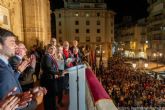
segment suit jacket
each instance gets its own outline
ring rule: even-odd
[[[5,62],[0,59],[0,99],[1,101],[4,97],[5,96],[15,87],[17,87],[17,89],[15,93],[15,94],[17,93],[21,93],[22,91],[22,89],[18,80],[18,75],[19,73],[14,72],[12,68],[13,67],[11,67],[5,63]]]
[[[49,54],[45,54],[42,59],[41,64],[42,69],[43,71],[43,75],[50,75],[55,76],[53,75],[57,74],[58,69],[57,68],[52,58]]]
[[[33,83],[33,73],[35,72],[35,68],[34,68],[30,66],[28,66],[22,73],[19,78],[20,84],[23,85],[29,84]],[[10,58],[9,61],[10,65],[11,65],[15,72],[17,72],[17,68],[21,62],[23,60],[21,59],[17,56],[14,56]]]
[[[10,78],[9,80],[8,78],[9,82],[11,78],[12,74],[15,74],[15,79],[19,87],[18,91],[19,89],[19,91],[15,93],[21,93],[22,92],[22,88],[21,88],[19,80],[18,81],[19,76],[16,74],[20,74],[21,73],[17,73],[17,68],[21,61],[21,59],[19,57],[15,56],[12,58],[12,56],[9,60],[10,65],[13,65],[9,68],[13,71],[10,71],[11,76],[3,76],[9,78]],[[31,102],[30,101],[28,105],[26,108],[20,109],[23,110],[35,110],[37,108],[37,104],[36,100],[33,99]],[[16,87],[13,85],[15,85],[13,81],[11,83],[7,83],[11,86],[13,86],[10,88]],[[0,61],[0,75],[1,73],[1,59]],[[5,86],[7,84],[1,84]],[[1,90],[1,85],[0,88]],[[2,71],[4,71],[3,69]],[[1,79],[1,75],[0,77]]]

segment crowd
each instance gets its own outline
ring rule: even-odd
[[[35,45],[30,49],[32,50],[28,50],[22,41],[17,41],[15,35],[10,31],[0,28],[0,110],[35,110],[39,104],[44,103],[44,110],[57,110],[58,108],[56,102],[60,106],[64,106],[62,102],[64,90],[66,94],[68,91],[69,83],[68,85],[69,75],[67,69],[73,66],[80,64],[84,61],[87,61],[89,54],[87,54],[85,47],[79,48],[78,43],[75,39],[72,43],[72,46],[70,46],[68,41],[64,41],[62,45],[58,44],[55,38],[52,38],[49,44],[45,46],[45,50]],[[41,86],[37,86],[34,84],[36,80],[39,80]],[[59,65],[59,62],[62,62],[62,65]],[[58,100],[56,101],[56,95]]]
[[[113,100],[116,106],[119,107],[165,107],[165,88],[164,84],[165,84],[164,80],[159,80],[154,77],[152,77],[144,72],[142,72],[139,70],[138,69],[136,70],[130,66],[129,66],[125,63],[125,59],[118,57],[113,57],[115,58],[111,58],[109,64],[109,69],[104,72],[99,76],[102,80],[102,84]]]

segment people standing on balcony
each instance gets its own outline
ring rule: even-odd
[[[70,50],[73,54],[73,50],[76,46],[79,50],[78,44],[78,41],[77,40],[73,40],[72,43],[72,48],[71,46]],[[79,58],[80,57],[82,57],[82,55],[81,51],[78,51]]]
[[[72,61],[73,56],[72,55],[71,51],[69,49],[69,42],[68,41],[64,41],[63,44],[63,51],[64,65],[64,69],[67,69],[73,66]],[[67,94],[69,91],[69,74],[65,74],[64,81],[64,89]]]
[[[16,46],[15,39],[15,35],[11,32],[7,30],[0,28],[0,100],[3,100],[6,95],[14,88],[16,88],[16,89],[12,94],[12,95],[16,95],[16,94],[21,97],[20,98],[24,100],[25,104],[29,104],[26,106],[24,106],[24,110],[32,110],[36,109],[37,105],[41,104],[43,98],[44,92],[40,91],[40,90],[35,93],[34,94],[29,91],[25,93],[22,92],[22,89],[18,80],[21,71],[22,72],[27,67],[26,63],[21,65],[20,68],[20,72],[16,72],[14,71],[9,63],[8,59],[14,55],[15,55],[15,51],[17,44]],[[37,93],[41,92],[40,93],[40,94]],[[22,103],[21,101],[20,103]]]
[[[64,106],[64,105],[62,101],[63,97],[64,83],[64,73],[63,75],[64,70],[64,64],[63,51],[63,47],[60,45],[57,46],[57,52],[56,59],[57,63],[59,61],[63,62],[63,65],[59,65],[63,67],[63,68],[59,68],[59,72],[60,76],[57,80],[58,94],[58,101],[57,101],[60,106]]]
[[[73,50],[73,58],[74,62],[73,60],[73,66],[74,66],[78,65],[82,63],[82,60],[79,54],[78,55],[79,51],[78,47],[74,47]]]
[[[56,51],[55,46],[51,45],[53,44],[48,44],[47,47],[46,52],[42,59],[41,63],[41,67],[43,72],[41,78],[41,85],[45,87],[48,91],[46,95],[44,97],[44,109],[47,110],[57,110],[56,102],[56,98],[55,98],[57,94],[57,78],[59,77],[58,73],[58,69],[56,64],[54,60],[54,56]]]

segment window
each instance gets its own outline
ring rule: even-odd
[[[89,17],[89,13],[86,13],[86,17]]]
[[[86,21],[86,25],[90,25],[90,21]]]
[[[75,15],[77,18],[79,16],[78,12],[76,12]]]
[[[101,16],[100,15],[99,11],[97,14],[97,17]]]
[[[86,38],[86,42],[90,42],[90,36],[87,36]]]
[[[97,29],[97,33],[100,33],[100,29]]]
[[[96,37],[96,42],[101,42],[101,37],[99,36],[100,37]]]
[[[61,18],[61,13],[59,13],[59,18]]]
[[[88,29],[86,29],[86,33],[90,33],[90,30]]]
[[[98,19],[97,24],[98,25],[100,25],[100,21]]]
[[[59,21],[59,26],[61,26],[61,21]]]
[[[75,33],[79,33],[79,29],[75,29]]]
[[[59,28],[59,34],[63,33],[62,32],[61,28],[60,30]]]
[[[79,43],[79,37],[77,36],[76,35],[75,40],[77,40]]]
[[[75,25],[79,25],[79,21],[75,21]]]

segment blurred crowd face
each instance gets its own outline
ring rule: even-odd
[[[63,46],[64,49],[69,50],[69,42],[68,41],[64,41]]]
[[[24,44],[23,43],[19,43],[21,44],[18,44],[16,48],[16,53],[15,51],[16,55],[19,55],[23,57],[26,55],[27,50]]]
[[[56,49],[55,46],[51,46],[47,48],[49,49],[47,50],[50,55],[54,55],[56,53]]]
[[[51,40],[51,44],[55,46],[56,46],[57,43],[55,42],[57,42],[55,38],[52,38]]]
[[[78,46],[78,41],[74,40],[73,42],[73,46],[76,47]]]
[[[57,53],[63,54],[63,47],[61,46],[57,48]]]
[[[74,54],[78,54],[79,49],[76,47],[74,49],[73,47],[73,52]]]
[[[2,54],[8,58],[14,55],[15,55],[15,50],[17,46],[15,42],[15,37],[14,36],[10,36],[6,38],[3,44],[0,45],[1,47],[0,46],[1,51],[0,49],[1,53]]]

